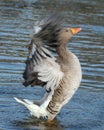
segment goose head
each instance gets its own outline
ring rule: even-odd
[[[81,28],[64,28],[59,32],[59,36],[58,39],[59,43],[67,43],[70,39],[72,36],[76,34],[82,30]]]

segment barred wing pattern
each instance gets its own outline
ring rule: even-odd
[[[35,27],[35,33],[33,36],[29,46],[29,55],[26,62],[26,67],[24,72],[23,75],[24,80],[25,80],[23,84],[26,86],[31,85],[31,86],[38,85],[46,86],[46,90],[48,91],[51,89],[56,89],[58,86],[63,76],[63,72],[62,72],[59,64],[57,63],[55,58],[52,54],[53,50],[56,54],[56,47],[58,46],[57,42],[58,32],[60,31],[61,27],[59,23],[60,23],[60,21],[59,16],[55,16],[54,19],[52,15],[51,17],[46,20]]]

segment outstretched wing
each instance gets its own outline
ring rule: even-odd
[[[24,80],[25,80],[23,84],[26,86],[31,85],[31,86],[38,85],[45,85],[47,90],[52,89],[53,89],[57,88],[64,74],[63,73],[61,70],[60,66],[56,61],[55,57],[52,54],[53,50],[56,54],[56,49],[58,46],[58,33],[59,33],[61,29],[60,16],[58,15],[52,15],[52,16],[48,18],[49,19],[43,21],[39,23],[39,25],[35,27],[35,33],[33,36],[29,46],[29,55],[26,62],[26,66],[25,70],[23,74]]]

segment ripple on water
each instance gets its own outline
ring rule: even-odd
[[[8,129],[18,130],[30,129],[28,130],[35,129],[58,130],[79,130],[83,129],[99,130],[104,129],[104,119],[103,115],[104,103],[103,98],[104,100],[104,42],[103,33],[104,28],[103,24],[104,8],[102,2],[97,0],[93,1],[93,0],[88,1],[78,0],[69,1],[65,0],[58,0],[52,1],[48,0],[44,1],[43,0],[37,1],[32,0],[30,1],[24,0],[26,1],[0,0],[0,7],[1,8],[0,15],[0,75],[0,128],[1,130]],[[25,65],[24,63],[27,55],[27,46],[30,39],[30,35],[35,21],[46,15],[47,12],[51,12],[52,10],[56,10],[60,11],[64,14],[65,18],[66,26],[77,27],[81,27],[82,31],[77,35],[74,36],[68,46],[70,50],[76,54],[79,58],[82,66],[83,78],[81,86],[70,102],[62,109],[61,113],[57,116],[57,120],[54,121],[55,126],[48,126],[44,125],[44,122],[41,123],[36,120],[29,118],[29,113],[23,106],[19,105],[15,102],[13,98],[14,96],[28,98],[32,99],[36,98],[41,98],[43,95],[43,91],[39,88],[26,88],[22,86],[22,75]]]

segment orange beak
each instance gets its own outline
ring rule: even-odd
[[[74,35],[81,31],[83,29],[79,28],[71,28],[72,34]]]

